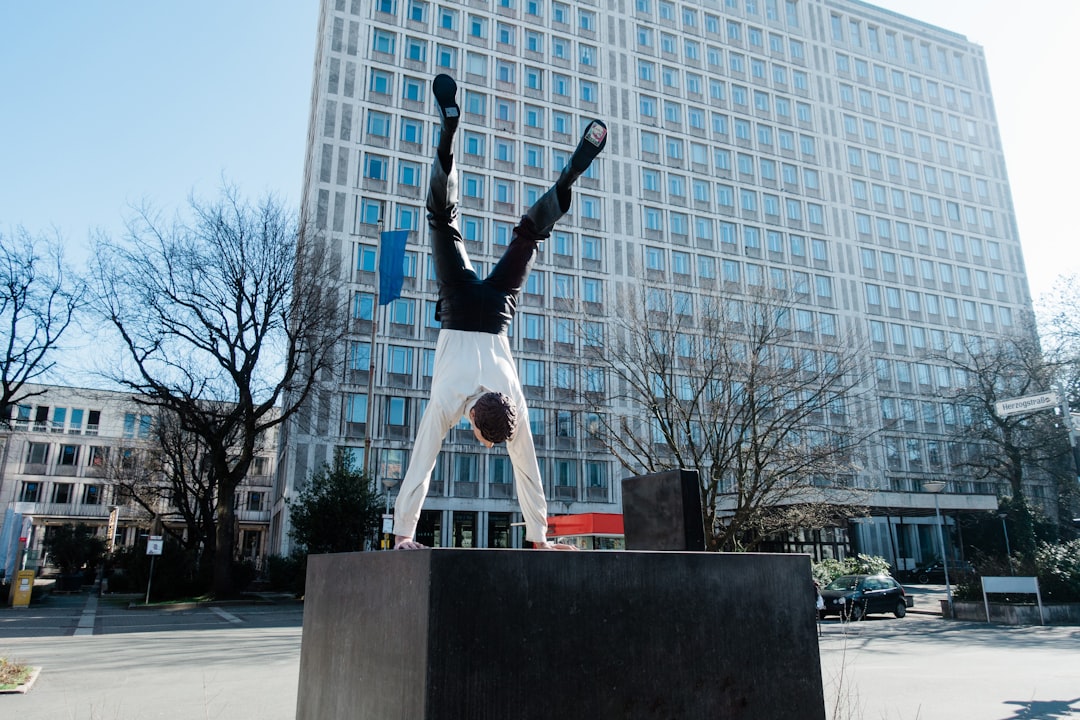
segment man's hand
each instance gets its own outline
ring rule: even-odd
[[[542,542],[533,542],[534,549],[551,550],[567,550],[578,551],[577,547],[573,545],[564,543],[554,543],[547,541]]]
[[[415,541],[411,538],[400,536],[395,536],[395,541],[394,550],[406,550],[425,549],[427,547]]]

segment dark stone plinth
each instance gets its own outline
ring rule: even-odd
[[[705,550],[705,541],[698,475],[694,470],[672,470],[652,474],[623,478],[622,486],[625,543],[628,550]]]
[[[825,716],[809,560],[805,555],[439,549],[311,556],[308,563],[297,714],[298,720],[693,720],[702,719],[823,720]]]

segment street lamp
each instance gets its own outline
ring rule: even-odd
[[[1008,513],[1004,512],[999,512],[998,515],[1001,520],[1002,524],[1006,548],[1007,554],[1007,558],[1010,570],[1010,575],[1014,575],[1014,571],[1011,556],[1011,551],[1007,529],[1006,520]]]
[[[922,484],[923,490],[932,494],[934,498],[934,503],[938,529],[939,540],[942,550],[942,558],[945,580],[947,595],[947,602],[949,613],[949,618],[953,617],[953,602],[948,570],[947,551],[945,545],[938,496],[944,489],[947,484],[943,481],[927,481]]]
[[[398,478],[382,478],[382,483],[385,488],[386,505],[383,520],[384,549],[391,547],[391,539],[389,536],[392,531],[391,517],[390,512],[390,495],[391,491],[398,483]]]

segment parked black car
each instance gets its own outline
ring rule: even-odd
[[[859,621],[869,614],[892,613],[898,618],[905,617],[907,608],[912,606],[912,600],[898,582],[888,575],[845,575],[837,578],[827,585],[821,592],[825,607],[819,611],[819,617],[823,619],[830,615],[838,615],[843,619]]]
[[[910,581],[922,584],[931,583],[945,583],[945,568],[942,561],[938,560],[919,567],[909,574]],[[960,562],[950,561],[948,568],[950,581],[954,583],[964,576],[976,574],[975,568],[968,561]]]

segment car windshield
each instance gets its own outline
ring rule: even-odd
[[[828,584],[825,589],[828,590],[852,590],[856,589],[859,579],[857,576],[840,576]]]

